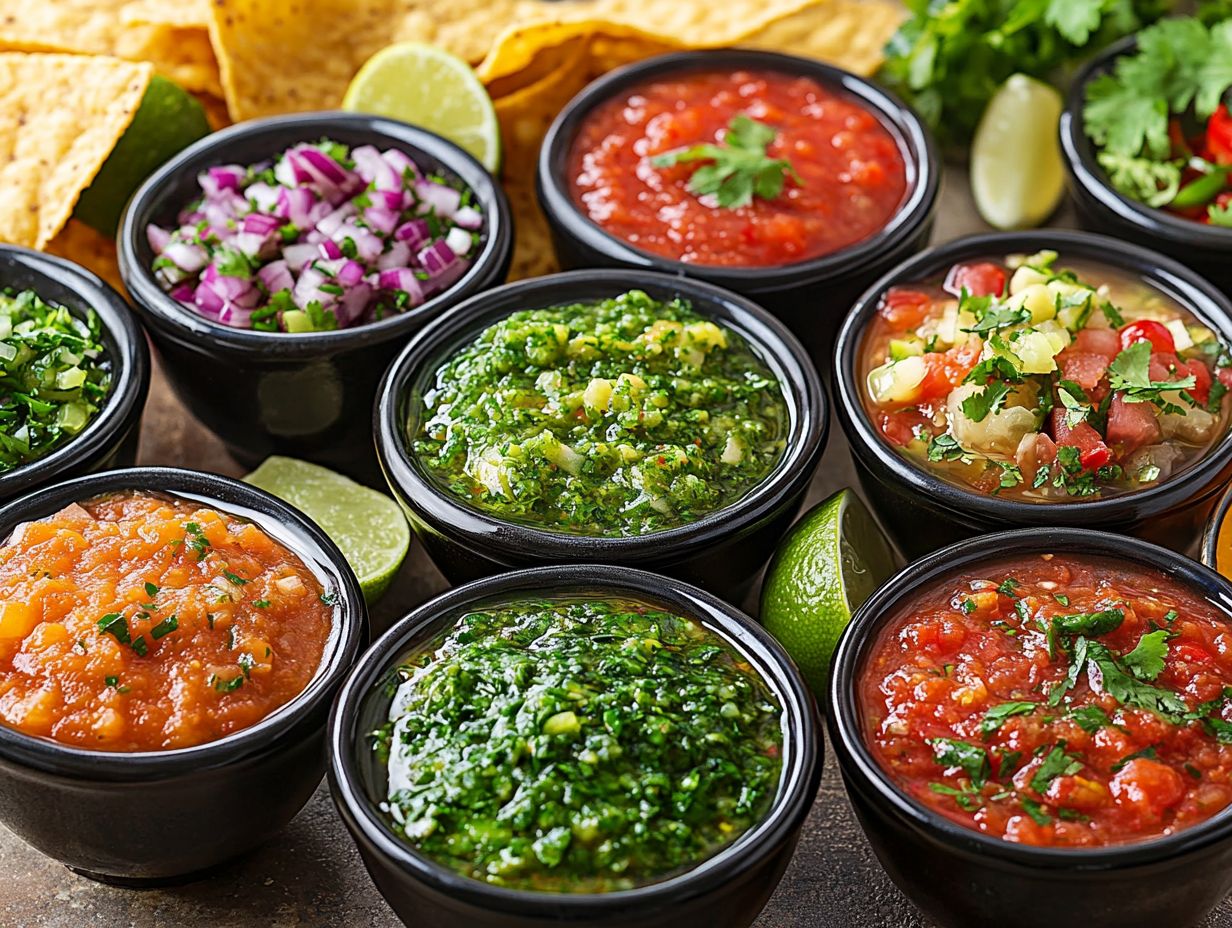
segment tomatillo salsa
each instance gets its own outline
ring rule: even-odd
[[[588,599],[520,600],[470,613],[400,669],[389,722],[377,735],[377,748],[389,760],[388,813],[396,831],[426,856],[466,876],[500,886],[556,892],[598,892],[627,889],[664,879],[712,856],[762,820],[773,800],[781,777],[782,709],[758,673],[722,639],[693,620],[634,600]]]
[[[1214,816],[1232,802],[1232,652],[1227,613],[1158,571],[1101,558],[1045,554],[992,562],[951,577],[923,591],[879,634],[858,677],[858,695],[868,746],[890,779],[910,797],[958,824],[1009,841],[1040,846],[1097,847],[1168,836]]]
[[[66,307],[45,301],[33,290],[0,289],[0,473],[41,459],[77,437],[99,411],[112,385],[113,366],[103,343],[101,323],[94,309],[78,317]]]
[[[572,195],[580,210],[604,230],[638,248],[679,261],[702,265],[769,267],[825,256],[867,238],[887,225],[904,200],[908,184],[904,156],[894,136],[873,113],[849,95],[831,90],[809,77],[769,71],[672,74],[624,91],[599,105],[583,119],[567,160]]]
[[[944,279],[892,287],[884,295],[862,343],[861,372],[865,410],[884,438],[917,466],[970,490],[1026,502],[1044,503],[1104,497],[1150,487],[1176,477],[1227,434],[1229,423],[1227,392],[1232,376],[1227,347],[1215,332],[1171,298],[1138,279],[1096,265],[1059,266],[1055,251],[954,264]]]
[[[256,525],[199,503],[147,493],[125,492],[71,505],[52,516],[20,525],[0,548],[0,724],[73,747],[116,752],[169,750],[207,743],[247,728],[297,696],[314,676],[333,623],[329,595],[300,559]]]
[[[657,301],[639,290],[597,302],[519,311],[487,328],[440,367],[412,420],[413,451],[431,478],[450,494],[491,514],[550,530],[589,535],[630,536],[684,525],[741,499],[771,472],[784,453],[789,414],[781,383],[738,334],[693,311],[685,300]]]

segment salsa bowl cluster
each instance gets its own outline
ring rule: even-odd
[[[948,926],[1194,925],[1232,888],[1232,586],[1215,571],[1232,572],[1232,304],[1221,287],[1172,259],[1112,237],[1054,230],[971,237],[928,249],[941,166],[928,130],[909,108],[870,82],[817,63],[753,50],[667,54],[603,76],[560,111],[540,151],[536,187],[563,273],[509,284],[512,215],[499,181],[451,142],[394,120],[326,112],[252,121],[205,138],[153,173],[126,209],[118,245],[133,307],[98,279],[62,261],[0,247],[0,821],[41,850],[94,879],[138,884],[194,877],[270,838],[299,811],[326,771],[338,810],[379,890],[408,925],[668,927],[685,918],[721,928],[750,926],[783,876],[819,787],[824,714],[853,807],[890,875],[931,917]],[[374,638],[358,580],[335,545],[305,515],[247,484],[186,469],[131,467],[150,371],[146,333],[184,404],[246,464],[279,452],[320,462],[389,488],[450,588]],[[875,514],[910,565],[875,591],[845,629],[825,691],[813,693],[779,642],[739,608],[798,515],[827,446],[829,390]],[[1068,113],[1066,150],[1084,194],[1126,218],[1171,209],[1158,227],[1218,251],[1228,210],[1222,108],[1205,115],[1202,166],[1174,164],[1176,184],[1129,209],[1097,105],[1078,136]],[[1079,82],[1099,101],[1121,77],[1123,48]]]

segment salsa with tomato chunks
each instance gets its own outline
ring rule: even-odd
[[[604,230],[640,249],[683,262],[712,266],[777,266],[820,257],[857,243],[886,226],[902,204],[908,188],[906,165],[898,141],[873,113],[847,94],[834,92],[811,78],[772,71],[672,74],[629,89],[595,107],[584,119],[569,154],[568,167],[572,196],[581,211]]]
[[[1093,557],[1042,554],[988,562],[934,584],[881,631],[860,674],[858,697],[868,748],[891,780],[911,798],[960,825],[1008,841],[1039,846],[1098,847],[1167,836],[1208,819],[1232,803],[1232,641],[1226,612],[1156,570]]]
[[[862,372],[865,410],[885,440],[920,467],[961,486],[983,493],[1036,503],[1103,497],[1150,487],[1170,479],[1197,460],[1229,430],[1227,391],[1232,384],[1232,361],[1217,334],[1167,295],[1132,277],[1093,265],[1059,266],[1055,251],[954,264],[943,280],[889,288],[862,342]]]

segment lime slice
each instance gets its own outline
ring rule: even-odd
[[[978,211],[987,222],[998,229],[1014,229],[1038,226],[1056,209],[1064,190],[1064,172],[1058,129],[1062,105],[1061,96],[1052,86],[1022,74],[1015,74],[1008,78],[991,99],[982,117],[973,140],[970,165],[971,186]]]
[[[761,594],[761,623],[790,653],[819,698],[823,694],[831,658],[839,638],[855,611],[894,570],[895,560],[889,544],[858,495],[846,488],[817,505],[798,521],[777,549],[766,575]]]
[[[371,57],[351,81],[343,101],[343,109],[394,118],[432,131],[452,141],[473,155],[491,172],[499,168],[501,158],[500,129],[492,102],[484,86],[466,62],[434,46],[413,42],[405,42],[388,46]]]
[[[75,217],[105,235],[114,237],[125,206],[138,186],[157,168],[187,146],[211,132],[202,105],[178,85],[160,76],[153,76],[131,124],[121,137],[89,187],[81,194],[74,211]]]
[[[409,526],[399,507],[392,499],[321,466],[287,457],[271,456],[244,478],[246,482],[265,490],[298,508],[316,522],[337,545],[358,577],[366,600],[371,605],[387,590],[407,554],[410,542]]]

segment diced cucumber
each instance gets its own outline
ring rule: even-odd
[[[901,360],[889,362],[869,372],[868,385],[870,393],[877,403],[908,402],[914,399],[917,389],[924,378],[927,370],[922,358],[918,356],[910,356]]]
[[[300,333],[313,331],[313,325],[307,313],[302,310],[290,310],[283,312],[282,317],[284,327],[287,332],[292,333]]]
[[[889,353],[892,360],[898,361],[908,357],[924,355],[924,340],[911,336],[900,339],[892,339],[889,344]]]
[[[1063,349],[1064,345],[1057,346],[1058,338],[1051,332],[1031,331],[1025,333],[1013,343],[1013,350],[1020,360],[1022,372],[1026,374],[1046,374],[1056,370],[1055,356]]]

